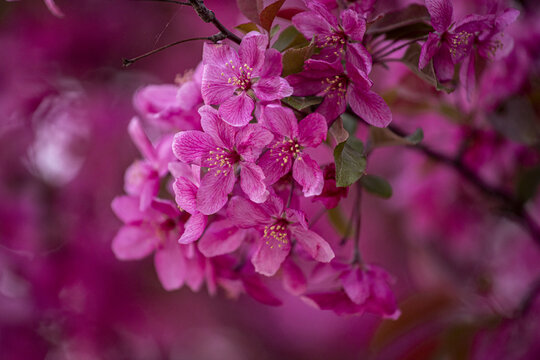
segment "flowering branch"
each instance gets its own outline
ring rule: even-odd
[[[536,243],[540,246],[540,228],[524,208],[523,204],[516,199],[509,193],[503,189],[491,185],[486,182],[462,162],[460,158],[453,158],[434,150],[423,144],[418,144],[410,148],[422,153],[431,159],[453,168],[466,180],[481,192],[490,197],[497,199],[506,205],[505,208],[511,212],[528,231]],[[406,136],[405,132],[395,125],[390,125],[389,129],[400,136]]]

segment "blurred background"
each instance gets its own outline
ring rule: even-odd
[[[260,304],[246,296],[234,300],[185,289],[166,293],[156,277],[151,258],[135,262],[118,262],[109,246],[121,223],[110,210],[111,199],[123,192],[124,171],[139,155],[129,138],[126,126],[133,115],[132,94],[146,84],[170,83],[201,61],[202,41],[173,47],[124,69],[121,59],[136,56],[174,40],[214,34],[215,28],[200,21],[191,8],[150,1],[106,0],[56,0],[66,17],[55,18],[40,0],[0,1],[0,269],[0,359],[308,359],[537,359],[540,353],[540,308],[535,296],[540,288],[540,249],[527,232],[449,167],[436,163],[415,151],[396,147],[379,149],[370,158],[370,170],[387,177],[394,188],[394,197],[387,201],[368,196],[363,200],[362,242],[364,259],[383,265],[397,279],[394,287],[403,316],[398,321],[382,320],[374,316],[342,317],[310,307],[295,296],[280,293],[285,305],[276,308]],[[519,23],[510,30],[516,39],[516,56],[492,67],[506,89],[512,79],[513,88],[495,103],[470,109],[456,97],[444,96],[425,86],[401,64],[376,69],[372,78],[393,109],[395,122],[409,131],[422,126],[427,144],[442,152],[455,153],[465,137],[469,142],[463,160],[492,182],[511,189],[520,173],[538,169],[538,147],[501,137],[486,121],[510,97],[526,98],[534,114],[538,114],[538,49],[540,30],[535,3],[508,3],[523,11]],[[209,0],[205,3],[229,29],[245,21],[233,1]],[[454,1],[457,16],[481,10],[486,2]],[[395,9],[409,1],[379,1],[376,9]],[[538,201],[530,195],[526,205],[538,219]],[[483,85],[495,92],[491,83]]]

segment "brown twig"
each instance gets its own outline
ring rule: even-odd
[[[241,39],[230,31],[223,25],[219,22],[215,15],[213,11],[212,11],[206,7],[203,0],[189,0],[189,2],[198,15],[203,21],[207,23],[211,23],[222,33],[229,39],[236,43],[240,45]]]

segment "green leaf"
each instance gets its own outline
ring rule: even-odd
[[[453,92],[455,89],[455,84],[441,84],[437,79],[433,67],[432,60],[424,69],[420,70],[418,67],[421,48],[420,44],[414,43],[407,48],[407,50],[402,59],[402,61],[411,71],[417,75],[422,79],[433,86],[438,90],[443,90],[449,93]]]
[[[534,198],[538,191],[538,188],[540,184],[540,166],[532,169],[528,169],[522,172],[518,178],[516,184],[516,194],[518,201],[524,203],[533,198]]]
[[[430,15],[425,6],[417,4],[412,4],[405,8],[389,12],[378,18],[370,24],[366,32],[368,34],[382,34],[398,29],[421,23],[430,23]]]
[[[358,125],[358,119],[353,115],[346,112],[341,115],[341,120],[342,118],[344,128],[348,131],[348,133],[353,135],[357,133],[356,132]]]
[[[320,104],[322,102],[323,98],[314,96],[302,97],[291,96],[289,97],[284,98],[281,100],[290,106],[291,106],[297,110],[302,110],[311,106]]]
[[[349,136],[349,134],[345,128],[344,128],[342,119],[338,118],[331,126],[329,129],[328,133],[331,135],[334,140],[336,144],[342,143],[348,140]]]
[[[271,30],[269,36],[270,34],[270,38],[274,37],[276,33],[277,34],[278,33],[280,29],[280,25],[278,24],[274,26],[273,26]]]
[[[260,20],[260,23],[263,28],[269,32],[272,26],[272,24],[279,10],[282,6],[285,1],[286,0],[279,0],[271,4],[262,10],[259,16]]]
[[[516,142],[528,145],[536,145],[540,143],[540,121],[530,100],[525,97],[513,97],[500,106],[499,108],[488,116],[489,121],[497,131],[506,137]]]
[[[291,48],[285,51],[283,55],[283,63],[282,78],[292,74],[302,72],[304,64],[307,59],[310,58],[313,53],[315,45],[311,44],[307,46],[300,48]]]
[[[393,192],[390,184],[383,178],[378,176],[372,175],[365,175],[359,180],[364,189],[369,192],[382,198],[387,199],[391,197]]]
[[[239,30],[243,33],[246,34],[252,31],[259,31],[259,29],[256,24],[252,22],[248,22],[248,23],[241,24],[235,27],[235,28]]]
[[[408,136],[403,137],[395,133],[389,128],[380,128],[371,126],[369,130],[369,136],[370,144],[371,148],[383,147],[388,146],[415,145],[423,140],[423,132],[421,128],[419,128],[412,134]]]
[[[308,45],[309,41],[293,26],[289,26],[283,30],[280,34],[278,38],[272,47],[281,52],[287,49],[294,47],[300,47]]]
[[[364,173],[367,163],[362,142],[355,138],[351,137],[345,142],[338,144],[334,150],[334,157],[336,169],[336,186],[341,187],[346,187],[351,185],[360,179]]]
[[[347,218],[340,209],[339,205],[338,207],[331,209],[327,210],[327,215],[333,227],[337,230],[338,234],[342,236],[346,236],[347,235],[348,225],[346,221],[344,220]]]

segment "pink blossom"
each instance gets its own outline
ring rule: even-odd
[[[276,49],[266,49],[268,42],[268,37],[255,32],[250,32],[243,39],[237,52],[227,45],[222,44],[214,45],[204,44],[203,57],[204,68],[202,83],[202,95],[206,104],[213,105],[219,105],[219,115],[224,121],[233,126],[245,126],[252,118],[252,113],[254,109],[254,97],[262,101],[268,101],[277,100],[292,95],[292,89],[285,79],[280,77],[282,70],[282,55]]]
[[[267,276],[273,276],[279,269],[281,265],[291,251],[293,239],[297,241],[308,254],[317,261],[328,262],[334,257],[334,252],[328,243],[316,233],[308,229],[304,213],[298,210],[290,209],[284,209],[283,201],[275,195],[270,195],[267,201],[262,204],[256,204],[242,197],[232,197],[228,209],[228,216],[234,224],[241,228],[256,228],[262,236],[251,260],[257,272]]]
[[[194,71],[187,72],[180,80],[180,84],[148,85],[138,90],[135,94],[133,100],[133,104],[142,117],[165,130],[192,129],[199,129],[199,125],[200,117],[197,110],[202,103],[201,87],[203,66],[201,62]]]
[[[180,288],[184,282],[186,274],[185,248],[177,243],[178,233],[178,226],[182,226],[180,214],[172,202],[161,200],[153,200],[149,207],[143,211],[140,210],[138,198],[129,196],[115,197],[111,205],[114,212],[125,224],[118,232],[112,242],[112,249],[117,258],[121,260],[133,260],[142,259],[155,251],[154,263],[160,281],[166,290],[172,290]]]
[[[196,196],[200,183],[200,166],[194,166],[190,167],[185,164],[177,162],[178,163],[170,163],[169,166],[171,173],[176,179],[173,185],[173,190],[175,194],[175,199],[180,209],[184,210],[191,215],[184,225],[184,231],[178,241],[181,244],[189,244],[196,241],[200,238],[206,227],[207,221],[207,216],[199,212],[196,208]]]
[[[361,43],[363,39],[366,29],[366,19],[352,8],[341,12],[340,21],[328,10],[324,4],[314,0],[306,0],[306,6],[311,10],[295,15],[292,19],[294,26],[308,39],[314,39],[315,45],[321,49],[320,53],[312,58],[333,62],[340,59],[342,54],[346,52],[346,59],[367,75],[371,72],[372,62],[371,56]]]
[[[388,106],[380,96],[371,90],[373,82],[353,64],[348,61],[345,74],[340,61],[329,63],[321,60],[309,59],[305,63],[303,72],[294,75],[290,75],[287,79],[294,88],[294,95],[299,96],[315,95],[325,97],[317,109],[317,112],[325,116],[330,124],[346,110],[348,104],[354,112],[369,124],[379,127],[386,127],[392,120],[392,114]]]
[[[240,176],[240,187],[254,202],[264,202],[269,194],[263,181],[265,177],[262,169],[255,163],[264,147],[272,140],[272,134],[258,124],[250,124],[240,129],[229,125],[223,121],[215,109],[207,105],[200,109],[202,127],[204,131],[185,131],[177,133],[174,139],[173,146],[174,153],[179,160],[191,164],[199,164],[209,170],[202,179],[197,195],[196,209],[202,213],[207,215],[215,213],[221,209],[227,201],[227,197],[236,183],[237,172]]]
[[[485,28],[487,24],[485,17],[478,15],[471,15],[454,25],[452,22],[453,18],[453,8],[450,0],[426,0],[426,6],[431,16],[431,23],[436,32],[430,33],[427,40],[422,47],[419,63],[419,69],[423,69],[429,62],[432,58],[435,72],[438,79],[442,82],[451,81],[454,75],[454,65],[462,61],[471,52],[475,39],[475,33]]]
[[[324,117],[319,114],[309,114],[299,124],[291,109],[273,105],[269,105],[264,109],[260,120],[263,125],[274,133],[275,137],[268,151],[262,155],[259,164],[263,170],[268,184],[273,184],[292,169],[294,179],[302,186],[304,195],[307,197],[321,194],[324,185],[323,174],[318,164],[308,155],[304,153],[304,148],[317,148],[326,137],[328,128]]]
[[[138,118],[134,117],[129,124],[128,130],[132,140],[143,156],[143,160],[137,160],[126,170],[125,177],[125,191],[130,195],[139,196],[141,210],[148,208],[153,199],[158,193],[161,179],[168,173],[168,164],[173,158],[171,147],[172,137],[167,135],[162,138],[155,148],[148,138]]]
[[[349,191],[349,187],[336,187],[336,174],[335,165],[336,164],[332,163],[325,166],[323,170],[324,184],[321,194],[313,198],[314,201],[321,201],[326,208],[329,209],[335,208],[339,203],[342,198],[346,198]]]
[[[379,315],[385,318],[396,319],[400,317],[400,312],[397,308],[395,297],[389,285],[392,281],[390,275],[383,269],[375,265],[365,265],[361,266],[357,265],[333,264],[333,267],[326,266],[326,270],[339,277],[338,283],[339,285],[334,291],[306,293],[303,297],[306,301],[319,308],[325,310],[331,310],[340,315],[349,314],[362,314],[367,312]]]

